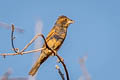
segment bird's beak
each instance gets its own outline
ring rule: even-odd
[[[69,21],[67,22],[71,24],[75,22],[73,20],[69,20]]]

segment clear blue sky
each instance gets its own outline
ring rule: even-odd
[[[50,30],[53,26],[58,16],[63,15],[67,16],[72,19],[76,22],[70,26],[68,30],[68,34],[66,39],[62,47],[59,51],[60,55],[65,59],[65,62],[68,68],[71,80],[78,80],[82,73],[81,72],[79,61],[79,58],[85,55],[86,54],[88,54],[88,58],[86,64],[88,71],[91,76],[92,80],[120,80],[119,73],[120,75],[120,62],[119,64],[120,58],[119,59],[120,53],[120,21],[120,1],[118,0],[50,0],[0,0],[0,21],[3,22],[10,24],[14,24],[20,28],[24,29],[26,31],[22,34],[15,33],[16,37],[15,44],[15,46],[21,49],[32,39],[35,34],[34,30],[35,26],[37,20],[41,19],[43,23],[43,34],[46,36]],[[17,56],[10,56],[5,58],[7,59],[2,59],[4,58],[0,57],[0,75],[2,75],[8,68],[12,68],[13,69],[13,73],[11,77],[27,77],[28,73],[31,68],[33,58],[33,54],[27,54],[29,55]],[[53,80],[60,79],[60,78],[54,66],[55,66],[56,62],[56,58],[54,57],[49,58],[40,68],[37,76],[37,80]],[[10,52],[11,47],[10,38],[10,30],[7,30],[3,28],[0,28],[0,52]],[[29,50],[33,49],[33,45],[28,49]]]

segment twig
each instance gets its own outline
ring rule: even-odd
[[[45,38],[43,34],[38,34],[26,45],[20,52],[18,51],[14,53],[4,53],[0,54],[0,56],[7,57],[5,56],[15,55],[26,54],[40,51],[44,49],[44,48],[37,49],[29,51],[24,52],[37,38],[41,36],[45,42],[45,44],[47,44],[45,40]],[[12,46],[15,52],[15,50],[13,41],[12,37],[13,39],[14,26],[13,24],[12,27],[12,31],[11,38]],[[47,48],[47,45],[46,46]]]
[[[41,49],[37,49],[29,51],[22,52],[22,54],[27,54],[31,53],[38,52],[44,49],[45,48],[39,48]],[[0,56],[4,56],[2,57],[6,56],[9,56],[20,55],[18,51],[17,53],[4,53],[0,54]]]
[[[45,41],[44,35],[43,37],[43,34],[37,34],[27,45],[19,52],[21,53],[25,51],[36,39],[41,36]]]
[[[13,36],[15,28],[13,24],[12,23],[12,28],[11,37],[11,41],[12,47],[14,52],[17,53],[17,50],[15,49],[13,39],[14,41],[14,36]]]
[[[18,50],[20,49],[16,50],[16,48],[14,46],[14,41],[13,43],[14,37],[13,36],[15,28],[13,24],[12,23],[12,27],[11,38],[12,47],[15,53],[22,54],[23,54],[24,50],[26,50],[36,39],[40,36],[45,40],[44,36],[42,35],[44,34],[37,34],[25,47],[19,52]],[[30,50],[30,52],[31,52],[31,51]]]
[[[15,47],[14,49],[13,37],[14,29],[14,25],[12,25],[12,30],[11,37],[12,47],[15,52],[16,53],[4,53],[0,54],[1,57],[2,55],[5,59],[6,56],[11,56],[15,55],[26,54],[36,52],[38,52],[44,49],[44,48],[37,49],[29,51],[24,52],[37,38],[41,36],[45,41],[45,36],[44,38],[43,34],[38,34],[24,47],[20,52],[18,48],[17,52]]]
[[[60,69],[58,65],[56,65],[56,69],[57,69],[60,76],[61,76],[62,80],[65,80],[64,75]]]
[[[64,62],[63,62],[58,54],[56,54],[57,58],[59,59],[63,66],[65,71],[67,80],[70,80],[69,77],[68,71],[66,66]]]

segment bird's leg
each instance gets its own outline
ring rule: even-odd
[[[41,36],[42,38],[43,36],[43,34],[42,34],[38,33],[40,34],[35,35],[33,39],[22,49],[22,50],[18,53],[22,55],[25,49],[26,50],[37,38]]]
[[[56,56],[57,52],[58,51],[52,50],[55,52],[50,55],[52,56]],[[50,52],[52,51],[50,50],[49,50]]]

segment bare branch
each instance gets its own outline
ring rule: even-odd
[[[31,53],[38,52],[44,49],[45,48],[42,48],[33,50],[30,51],[22,52],[22,54],[27,54]],[[20,55],[20,53],[18,52],[16,53],[1,53],[0,56],[11,56],[16,55]]]
[[[35,50],[24,52],[24,50],[26,50],[37,38],[41,36],[45,41],[44,35],[43,37],[43,34],[38,34],[25,46],[19,53],[18,49],[19,51],[18,47],[17,50],[14,46],[14,41],[13,43],[14,38],[14,36],[13,38],[15,28],[13,24],[12,23],[12,27],[11,38],[12,47],[15,53],[11,54],[12,55],[22,54],[34,52],[38,52],[39,51]],[[18,54],[15,54],[16,53]],[[6,55],[7,55],[7,54],[6,53]],[[10,54],[9,53],[9,55],[10,55]],[[4,56],[5,58],[5,55]]]
[[[37,34],[25,47],[20,51],[21,53],[25,51],[23,50],[26,50],[37,38],[41,36],[45,41],[45,38],[43,38],[43,34]]]
[[[14,36],[13,36],[15,28],[13,24],[12,23],[12,28],[11,37],[11,41],[12,47],[14,52],[16,53],[19,52],[15,49],[13,39],[14,41]]]
[[[15,28],[13,24],[12,25],[12,30],[11,37],[12,47],[15,52],[16,53],[4,53],[0,54],[1,57],[2,55],[5,59],[6,56],[14,55],[25,54],[36,52],[38,52],[44,49],[44,48],[37,49],[29,51],[24,52],[37,38],[41,36],[44,40],[45,41],[45,45],[46,43],[45,38],[43,34],[38,34],[24,47],[19,53],[19,51],[18,47],[16,52],[16,48],[14,48],[13,37],[14,30]]]
[[[69,77],[68,71],[66,66],[64,62],[64,60],[63,62],[58,54],[56,54],[57,58],[59,59],[63,66],[66,74],[67,80],[70,80]]]
[[[59,74],[62,79],[63,80],[65,80],[64,75],[60,69],[61,68],[57,65],[56,64],[56,69],[57,69]]]

